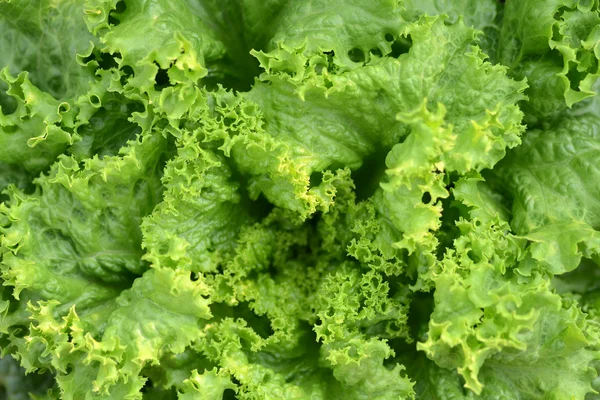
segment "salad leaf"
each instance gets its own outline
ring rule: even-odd
[[[505,7],[498,51],[500,62],[514,68],[516,76],[527,76],[530,87],[530,102],[523,106],[535,116],[544,117],[563,109],[592,96],[596,93],[592,88],[598,77],[598,54],[597,44],[600,32],[598,25],[600,17],[597,5],[592,2],[585,2],[566,0],[509,2]]]
[[[517,233],[532,241],[531,252],[534,259],[544,263],[552,273],[557,274],[573,270],[580,264],[582,257],[597,257],[600,251],[598,192],[594,183],[597,170],[594,166],[596,158],[600,155],[598,144],[598,136],[600,121],[595,113],[586,113],[582,115],[567,117],[554,127],[543,130],[534,130],[529,132],[522,145],[507,157],[498,168],[498,176],[503,180],[514,197],[512,205],[512,225]]]
[[[0,29],[3,33],[0,42],[0,65],[12,74],[18,74],[27,70],[33,85],[56,99],[67,98],[85,91],[88,83],[93,76],[93,70],[82,65],[82,59],[90,53],[90,47],[97,41],[88,30],[82,18],[72,18],[83,13],[84,1],[52,1],[48,0],[10,1],[3,0],[0,4]]]

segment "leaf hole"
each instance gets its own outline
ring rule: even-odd
[[[578,71],[576,65],[575,65],[571,67],[566,75],[570,83],[570,88],[575,91],[579,91],[579,89],[581,81],[585,78],[585,74]]]
[[[469,250],[467,253],[467,255],[474,263],[478,263],[481,261],[481,257],[473,250]]]
[[[377,48],[375,48],[370,50],[370,53],[375,56],[381,58],[383,56],[381,50]]]
[[[229,117],[225,117],[223,120],[223,124],[227,127],[231,127],[237,120],[234,118]]]
[[[167,70],[165,69],[160,68],[156,62],[155,63],[159,68],[155,76],[155,82],[154,89],[158,91],[159,91],[171,85]]]
[[[357,48],[353,48],[348,52],[348,56],[350,60],[356,63],[363,63],[365,60],[365,55],[364,53],[361,49]]]
[[[121,22],[121,18],[120,18],[127,8],[126,4],[124,0],[119,0],[116,5],[115,4],[115,9],[114,9],[109,13],[108,22],[109,24],[113,25],[117,25]]]
[[[125,83],[126,85],[128,79],[134,76],[134,72],[132,68],[132,67],[125,65],[120,68],[120,69],[122,72],[120,79],[120,81],[121,85],[125,86]]]
[[[310,185],[310,187],[315,187],[319,186],[322,182],[323,176],[322,172],[318,171],[316,171],[311,174],[309,179]]]
[[[421,200],[423,204],[428,204],[432,201],[432,197],[430,193],[428,192],[424,192],[426,193],[423,193]]]
[[[400,37],[394,41],[391,47],[392,50],[391,55],[392,57],[397,58],[404,54],[408,53],[412,45],[412,39],[410,35],[404,37]]]
[[[99,68],[104,70],[108,70],[112,68],[118,68],[118,64],[116,60],[121,58],[121,54],[119,53],[109,54],[111,53],[100,53],[97,59],[98,64]]]
[[[97,108],[101,106],[101,103],[100,98],[96,95],[91,95],[89,98],[89,100],[92,105],[93,106]]]
[[[15,325],[10,329],[10,333],[12,337],[18,338],[22,338],[24,337],[28,334],[29,330],[27,326],[23,325]]]
[[[225,400],[237,400],[237,397],[236,392],[232,389],[229,388],[224,390],[222,399]]]
[[[168,242],[164,242],[162,243],[161,243],[158,249],[158,253],[161,255],[165,255],[169,252],[170,246]]]
[[[14,133],[18,130],[18,127],[14,125],[8,125],[3,127],[2,126],[2,131],[5,133],[9,134]]]
[[[8,84],[0,79],[0,106],[1,110],[0,113],[7,115],[13,114],[17,108],[17,104],[16,100],[12,97],[6,94],[8,90]]]

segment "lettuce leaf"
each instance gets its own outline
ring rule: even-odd
[[[3,0],[0,4],[0,29],[3,33],[0,39],[0,69],[7,68],[12,75],[27,71],[33,84],[42,91],[57,99],[68,98],[80,93],[93,77],[93,70],[82,65],[82,59],[89,55],[90,47],[96,42],[96,38],[89,32],[83,20],[84,1],[60,2],[45,0],[21,1],[9,1]]]
[[[513,68],[516,77],[527,77],[530,88],[528,92],[530,101],[522,106],[535,117],[543,118],[572,106],[576,103],[595,95],[593,86],[599,77],[597,44],[600,32],[598,25],[600,18],[599,11],[595,2],[583,2],[568,0],[556,0],[546,1],[529,0],[517,2],[508,2],[505,8],[498,49],[500,62]]]
[[[597,172],[595,160],[599,157],[598,136],[600,121],[596,113],[588,112],[581,115],[566,116],[556,125],[547,129],[530,131],[524,141],[523,145],[511,152],[497,169],[498,179],[502,180],[513,197],[511,223],[517,233],[533,242],[530,248],[532,257],[545,265],[552,274],[559,274],[573,270],[580,264],[582,257],[590,258],[597,257],[600,251],[600,237],[598,231],[600,226],[597,188],[594,183]]]

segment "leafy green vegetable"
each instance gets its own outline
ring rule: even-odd
[[[599,15],[597,4],[591,1],[561,0],[540,1],[536,0],[509,1],[504,11],[502,28],[498,47],[499,61],[513,68],[515,76],[526,76],[530,86],[530,100],[524,107],[535,116],[546,117],[595,94],[592,88],[599,75],[598,64],[600,53],[597,42],[600,38]]]
[[[370,399],[594,399],[600,391],[600,299],[597,281],[600,262],[600,116],[595,92],[600,54],[600,11],[597,2],[569,0],[477,1],[447,0],[226,0],[0,0],[0,399]]]

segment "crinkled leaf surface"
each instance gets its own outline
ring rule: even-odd
[[[519,77],[524,76],[528,78],[530,88],[528,92],[531,101],[522,105],[534,116],[545,117],[594,95],[593,85],[599,76],[598,65],[598,43],[600,32],[598,25],[600,18],[598,6],[595,2],[564,0],[541,1],[535,0],[518,1],[508,2],[505,8],[498,47],[499,61],[513,68],[513,74]]]
[[[528,132],[523,145],[511,152],[498,168],[498,179],[505,183],[513,198],[512,209],[512,225],[517,233],[533,241],[531,252],[534,259],[544,262],[552,273],[561,273],[573,270],[579,265],[582,256],[589,257],[597,256],[600,251],[600,195],[597,181],[600,146],[599,134],[600,120],[595,113],[589,112],[581,115],[567,116],[555,126]]]
[[[7,1],[3,0],[0,4],[0,30],[2,34],[0,41],[0,66],[7,69],[14,75],[26,70],[30,74],[31,80],[36,87],[58,99],[80,93],[87,85],[92,76],[92,71],[82,67],[78,54],[85,56],[91,46],[96,40],[86,27],[83,17],[84,9],[84,1],[28,0]]]

